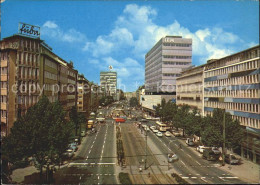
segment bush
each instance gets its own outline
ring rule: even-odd
[[[132,184],[131,180],[128,173],[126,173],[120,172],[119,175],[119,180],[121,184]]]

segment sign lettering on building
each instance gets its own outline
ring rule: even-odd
[[[172,38],[166,38],[165,37],[164,42],[174,42],[174,39]]]
[[[18,49],[18,42],[10,42],[7,48]]]
[[[31,25],[24,23],[19,23],[18,33],[24,35],[28,36],[33,37],[39,38],[40,36],[40,27],[32,25]]]

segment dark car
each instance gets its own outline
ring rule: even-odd
[[[239,164],[240,160],[233,155],[231,154],[226,154],[225,157],[225,162],[232,165],[233,164]]]
[[[203,152],[203,158],[204,158],[209,161],[215,161],[219,159],[220,155],[221,154],[217,154],[211,149],[204,149]]]

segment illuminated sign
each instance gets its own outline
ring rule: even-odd
[[[19,23],[18,33],[24,35],[32,37],[36,37],[39,38],[40,36],[40,27],[32,25],[31,25],[24,23]]]

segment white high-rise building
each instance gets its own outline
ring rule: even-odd
[[[107,71],[109,72],[100,72],[100,82],[101,90],[106,93],[104,94],[107,96],[113,96],[115,100],[116,99],[117,89],[117,72]]]
[[[146,54],[145,59],[145,86],[146,94],[167,94],[176,95],[176,78],[179,77],[182,70],[187,68],[191,66],[192,58],[192,39],[184,38],[180,36],[167,36],[160,39],[150,51]]]

